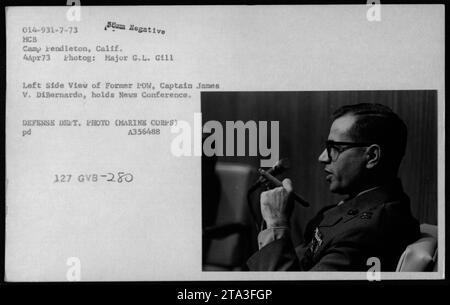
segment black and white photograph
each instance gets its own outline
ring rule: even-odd
[[[437,92],[433,90],[383,91],[262,92],[202,92],[202,116],[204,129],[211,120],[217,122],[208,134],[204,132],[204,155],[210,145],[214,153],[202,157],[203,270],[254,271],[367,271],[375,264],[379,271],[414,272],[437,271]],[[260,159],[269,159],[251,145],[260,145],[261,141],[269,142],[269,151],[277,156],[272,166],[261,166]],[[258,130],[261,122],[276,123],[279,134]],[[223,150],[224,145],[237,147],[234,151]],[[221,125],[220,138],[216,135]]]

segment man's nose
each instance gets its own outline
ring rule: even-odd
[[[318,159],[319,162],[324,163],[329,163],[330,161],[329,157],[328,156],[327,150],[325,148],[320,155]]]

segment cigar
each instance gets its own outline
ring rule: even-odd
[[[282,182],[262,169],[259,169],[259,173],[266,179],[272,183],[276,186],[279,187],[279,186],[283,186]],[[296,193],[293,191],[291,194],[294,200],[295,201],[306,207],[308,207],[310,206],[308,202]]]

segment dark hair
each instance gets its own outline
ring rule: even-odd
[[[382,152],[382,162],[390,164],[397,171],[405,152],[407,140],[407,127],[401,118],[388,107],[380,104],[364,103],[342,106],[333,113],[333,120],[346,115],[352,115],[357,118],[349,131],[349,135],[355,142],[366,142],[380,145]]]

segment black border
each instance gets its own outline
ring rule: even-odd
[[[384,302],[395,301],[397,296],[401,302],[405,302],[408,296],[415,298],[421,295],[429,302],[439,302],[435,294],[437,290],[424,292],[423,289],[438,288],[443,293],[450,283],[448,279],[438,280],[383,280],[379,282],[356,281],[221,281],[120,282],[57,282],[35,283],[13,283],[4,281],[5,245],[5,204],[2,204],[0,210],[0,237],[2,241],[0,247],[0,287],[7,287],[16,294],[17,300],[24,296],[18,292],[24,289],[33,288],[34,296],[45,296],[49,300],[54,299],[53,289],[57,288],[69,294],[59,301],[66,299],[88,301],[83,294],[88,290],[97,293],[102,293],[108,287],[108,294],[102,297],[111,297],[117,300],[129,301],[130,293],[122,293],[122,288],[126,288],[134,294],[143,294],[145,303],[154,301],[157,296],[164,301],[177,302],[176,296],[178,291],[185,289],[191,290],[218,291],[222,289],[271,289],[274,295],[268,300],[214,300],[209,303],[258,304],[278,304],[282,302],[291,301],[297,303],[306,302],[327,301],[331,302],[348,301],[365,302],[370,300]],[[359,5],[366,4],[366,1],[305,1],[298,3],[263,1],[189,1],[140,1],[132,0],[126,1],[115,0],[103,1],[81,0],[81,5],[87,6],[96,5],[239,5],[274,5],[285,4],[308,5],[353,4]],[[5,0],[2,4],[1,24],[3,28],[0,32],[1,49],[0,66],[1,75],[0,90],[0,110],[5,119],[6,75],[6,39],[5,6],[58,6],[65,5],[66,1],[46,0],[35,1],[27,0]],[[386,1],[382,0],[380,4],[443,4],[447,15],[446,1]],[[5,122],[3,122],[1,135],[2,139],[2,149],[5,153]],[[5,174],[6,159],[3,152],[2,173]],[[450,219],[449,214],[450,208],[446,208],[445,219]],[[192,304],[196,302],[180,301],[178,303]],[[448,224],[445,230],[445,236],[449,235]],[[448,260],[445,256],[445,266],[448,267]],[[446,242],[446,254],[448,250],[447,237]],[[5,186],[3,182],[2,189],[4,194]],[[362,297],[356,295],[363,292]],[[447,189],[444,195],[447,199]]]

